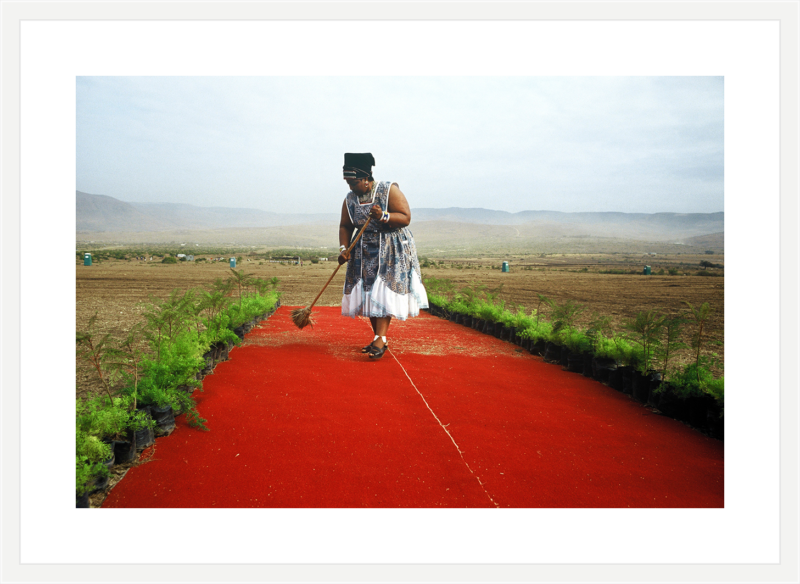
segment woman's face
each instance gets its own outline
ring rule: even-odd
[[[370,189],[370,184],[367,178],[363,178],[359,179],[351,178],[346,178],[345,180],[352,191],[357,195],[362,195],[367,193]]]

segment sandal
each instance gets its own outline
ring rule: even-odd
[[[372,345],[369,351],[368,351],[370,359],[380,359],[383,355],[388,347],[386,343],[384,346],[380,348],[373,346]]]
[[[363,353],[369,353],[374,346],[374,342],[380,337],[376,335],[372,342],[368,345],[362,348],[361,351]],[[385,341],[385,346],[388,346],[388,341]]]

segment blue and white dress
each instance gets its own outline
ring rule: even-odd
[[[427,294],[421,280],[421,272],[413,236],[408,227],[392,228],[383,223],[372,220],[351,252],[351,258],[348,262],[342,302],[342,312],[343,316],[385,317],[389,316],[401,320],[418,316],[420,309],[428,308]],[[378,204],[383,211],[387,211],[391,181],[377,182],[374,193],[374,198],[362,204],[353,192],[349,192],[345,200],[351,223],[359,230],[367,220],[373,205]]]

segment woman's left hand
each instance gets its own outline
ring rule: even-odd
[[[370,215],[373,221],[380,221],[381,217],[383,216],[383,212],[382,208],[378,205],[373,205],[370,211]]]

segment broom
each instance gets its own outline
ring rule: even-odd
[[[342,264],[339,264],[312,303],[308,307],[300,309],[292,310],[291,317],[295,325],[301,329],[310,324],[313,329],[313,321],[311,317],[312,308],[334,277]],[[360,230],[355,238],[351,243],[347,251],[349,253],[360,238],[367,225],[370,223],[371,217],[368,217],[367,220]]]

